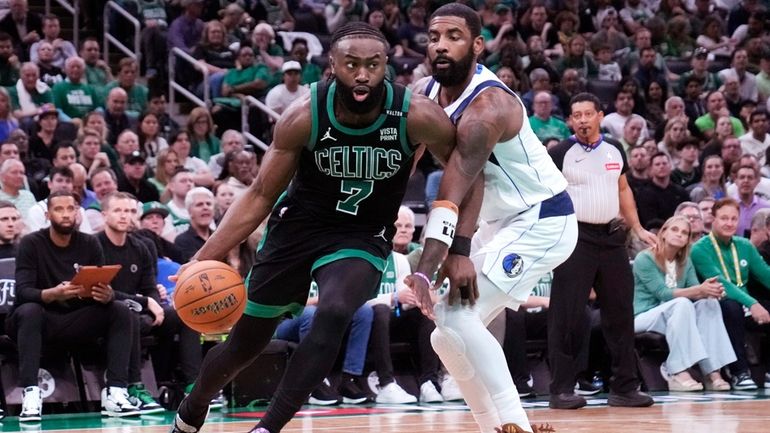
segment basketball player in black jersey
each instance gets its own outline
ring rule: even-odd
[[[311,85],[311,95],[291,105],[276,125],[273,143],[265,156],[257,178],[244,195],[232,205],[221,224],[192,260],[220,259],[251,233],[269,214],[269,222],[248,283],[248,302],[244,315],[233,328],[226,342],[212,349],[205,358],[193,392],[182,402],[171,431],[175,433],[197,433],[204,423],[210,399],[243,368],[250,364],[268,343],[283,314],[301,312],[313,277],[318,284],[320,297],[312,329],[295,352],[267,412],[251,433],[278,433],[332,368],[346,329],[355,311],[376,293],[391,245],[397,213],[415,157],[423,145],[444,162],[454,146],[454,127],[437,104],[398,85],[384,81],[388,47],[383,35],[368,24],[356,22],[342,27],[333,35],[330,56],[333,80]]]

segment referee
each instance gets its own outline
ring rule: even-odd
[[[601,306],[601,320],[603,332],[612,357],[612,374],[608,404],[612,406],[645,407],[654,404],[651,397],[637,391],[636,360],[634,352],[633,301],[634,280],[625,247],[626,233],[618,216],[622,215],[626,223],[642,240],[651,245],[655,244],[655,237],[640,225],[633,196],[625,175],[629,165],[619,142],[604,138],[600,131],[600,124],[604,116],[598,98],[588,93],[579,93],[571,99],[571,123],[575,134],[551,149],[549,153],[569,183],[567,190],[573,201],[578,222],[579,236],[576,248],[569,259],[554,270],[548,322],[549,359],[552,378],[550,386],[550,407],[560,409],[576,409],[586,405],[586,400],[574,393],[576,359],[586,337],[586,321],[585,306],[593,287]]]

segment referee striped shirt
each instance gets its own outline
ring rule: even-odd
[[[619,177],[629,169],[626,157],[619,142],[602,136],[598,144],[593,146],[579,143],[574,135],[560,143],[549,151],[553,160],[568,181],[567,191],[572,199],[577,219],[580,222],[595,224],[606,224],[619,215]]]

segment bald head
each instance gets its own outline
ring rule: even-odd
[[[125,113],[126,106],[128,101],[128,96],[125,90],[119,87],[115,87],[109,91],[107,99],[107,108],[110,113],[114,115],[121,115]]]

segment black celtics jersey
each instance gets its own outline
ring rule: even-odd
[[[289,189],[289,196],[310,214],[325,222],[366,226],[392,226],[397,217],[398,208],[403,198],[413,161],[413,149],[407,135],[406,125],[411,92],[403,86],[385,82],[385,102],[380,116],[371,124],[365,127],[353,129],[339,123],[334,114],[334,97],[336,82],[325,83],[320,82],[311,84],[312,133],[309,141],[301,153],[298,171]]]

